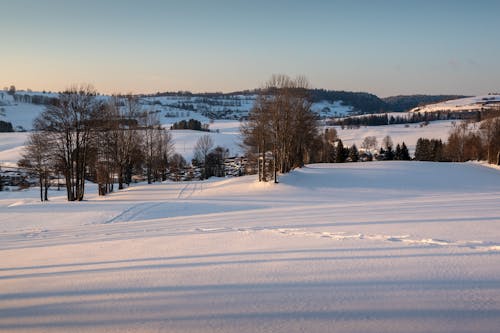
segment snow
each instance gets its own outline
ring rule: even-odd
[[[446,101],[439,103],[432,104],[412,109],[410,112],[422,112],[455,111],[481,110],[485,103],[500,103],[500,94],[492,94],[488,95],[484,95],[451,100]]]
[[[5,110],[5,116],[0,116],[0,120],[11,122],[14,128],[20,126],[26,130],[31,130],[33,127],[33,121],[45,108],[44,106],[26,103],[14,103],[10,105],[0,106],[2,108]]]
[[[13,132],[11,133],[0,133],[0,166],[16,166],[18,161],[21,157],[23,151],[24,145],[27,139],[28,133],[24,132]]]
[[[214,141],[214,148],[217,146],[221,146],[229,149],[229,155],[241,155],[245,152],[239,145],[241,141],[240,139],[239,130],[230,129],[226,130],[222,128],[219,133],[188,130],[173,130],[171,131],[174,142],[175,151],[180,154],[189,162],[194,158],[194,149],[197,141],[201,136],[209,135]]]
[[[446,142],[452,126],[452,121],[437,121],[421,127],[420,124],[398,125],[363,127],[356,129],[350,129],[346,128],[343,130],[338,126],[335,127],[344,144],[348,146],[355,144],[359,147],[366,136],[375,136],[380,146],[383,138],[389,134],[395,144],[405,142],[411,153],[413,153],[419,137],[441,139]],[[182,155],[187,161],[191,161],[194,155],[193,150],[198,138],[204,135],[210,135],[214,140],[215,146],[219,145],[229,149],[231,155],[240,155],[244,154],[244,149],[240,146],[241,138],[239,131],[241,123],[239,121],[223,120],[216,120],[208,126],[212,132],[206,132],[186,130],[175,130],[171,131],[175,146],[175,150]],[[9,165],[16,164],[21,156],[23,146],[28,133],[0,133],[0,165]]]
[[[384,162],[311,165],[281,177],[278,185],[258,183],[253,176],[205,181],[134,186],[103,198],[97,196],[95,187],[89,188],[86,202],[66,203],[63,192],[51,191],[51,202],[38,203],[36,190],[0,193],[0,331],[63,332],[120,332],[124,331],[213,332],[496,332],[500,326],[500,207],[500,171],[474,163],[391,162]]]
[[[376,136],[378,144],[381,147],[383,138],[388,135],[391,136],[394,145],[405,142],[411,154],[414,153],[417,141],[419,138],[440,139],[446,142],[453,125],[453,121],[434,121],[425,126],[421,126],[420,124],[404,124],[381,126],[371,126],[356,128],[347,128],[343,129],[339,126],[334,126],[338,134],[344,145],[350,146],[355,143],[359,149],[365,137],[370,136]]]

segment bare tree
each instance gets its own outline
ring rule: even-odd
[[[277,172],[285,173],[296,167],[301,167],[310,160],[310,152],[312,148],[316,147],[318,134],[315,116],[311,110],[311,103],[308,97],[308,81],[303,77],[292,79],[285,75],[273,75],[266,84],[249,115],[248,121],[242,128],[243,142],[262,154],[261,159],[263,165],[261,169],[265,171],[266,153],[271,150],[274,174],[273,178],[277,183]],[[267,178],[259,174],[259,181]]]
[[[361,148],[368,151],[371,150],[376,149],[378,142],[377,144],[377,140],[375,136],[368,136],[366,137],[365,137],[361,145]]]
[[[393,145],[393,142],[391,136],[387,135],[383,138],[382,143],[383,147],[387,150],[392,149]]]
[[[141,128],[143,135],[144,151],[145,155],[146,173],[147,181],[149,185],[154,181],[153,172],[154,165],[156,157],[156,148],[157,134],[161,127],[159,120],[158,114],[153,111],[145,111],[141,116]]]
[[[174,144],[171,134],[168,130],[161,126],[158,113],[153,111],[146,111],[141,114],[140,128],[142,133],[146,168],[146,172],[148,183],[152,183],[154,181],[166,180],[169,157],[174,153]]]
[[[206,179],[207,177],[207,158],[210,151],[213,147],[214,146],[214,142],[211,136],[207,134],[200,137],[197,141],[195,145],[194,152],[194,157],[199,163],[203,164],[203,172],[202,179]]]
[[[453,128],[451,129],[447,144],[447,154],[449,158],[450,158],[452,162],[465,162],[465,143],[467,135],[468,125],[466,122],[462,122],[459,124],[453,123]]]
[[[247,148],[247,155],[251,156],[255,156],[258,164],[258,175],[259,181],[267,181],[267,165],[266,152],[271,151],[272,149],[272,142],[270,124],[270,114],[268,111],[270,108],[270,97],[264,94],[260,94],[257,98],[252,109],[249,114],[247,122],[243,123],[240,129],[243,139],[243,146]]]
[[[119,189],[123,189],[123,183],[129,185],[131,181],[134,165],[140,164],[143,159],[143,138],[139,130],[139,119],[142,114],[142,108],[137,98],[130,94],[124,97],[124,107],[120,108],[121,100],[117,97],[113,98],[112,102],[118,114],[119,122],[119,129],[117,133],[119,143],[115,152],[115,160],[118,166],[118,181]]]
[[[489,163],[494,163],[500,166],[500,118],[491,118],[481,123],[480,129],[483,139],[485,146],[484,150],[486,150],[487,159]]]
[[[66,180],[67,197],[68,201],[83,200],[85,191],[85,175],[91,149],[92,137],[92,130],[95,125],[95,120],[98,114],[102,109],[102,104],[96,98],[97,92],[92,86],[88,85],[82,86],[75,86],[60,94],[58,101],[55,105],[51,105],[38,117],[34,120],[34,128],[47,138],[51,144],[56,158],[59,162]]]
[[[42,133],[34,132],[29,135],[22,155],[23,159],[18,162],[19,166],[28,168],[37,174],[39,180],[40,194],[40,201],[48,201],[48,189],[50,186],[50,178],[49,178],[54,166],[54,162],[50,148],[50,143],[47,137]]]
[[[169,163],[171,175],[175,178],[176,182],[181,180],[181,171],[185,168],[186,164],[186,162],[183,156],[177,153],[173,153],[169,158]]]

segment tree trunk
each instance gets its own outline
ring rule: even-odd
[[[500,165],[500,151],[498,151],[497,156],[497,165]]]
[[[48,189],[50,185],[48,180],[46,177],[45,182],[44,200],[47,201],[48,201]]]
[[[40,194],[40,200],[43,202],[44,201],[43,196],[43,177],[41,174],[39,177]]]

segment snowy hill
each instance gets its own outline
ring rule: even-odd
[[[245,119],[253,106],[257,95],[253,94],[246,95],[228,94],[210,94],[202,95],[181,94],[177,95],[155,96],[144,96],[138,99],[144,110],[150,110],[159,112],[161,122],[166,125],[183,120],[195,119],[207,123],[211,120],[238,120]],[[36,103],[43,99],[57,98],[57,94],[52,93],[30,92],[20,91],[16,93],[16,99],[4,91],[0,91],[0,108],[4,111],[5,115],[0,112],[0,120],[10,122],[18,129],[32,130],[32,121],[46,108],[43,104]],[[353,113],[354,109],[351,105],[346,105],[341,101],[327,101],[323,100],[313,103],[312,110],[321,118],[342,117]],[[103,99],[109,98],[106,96],[99,96]]]
[[[280,178],[280,184],[260,184],[251,176],[221,180],[136,186],[101,198],[91,186],[87,201],[68,204],[62,192],[50,191],[51,201],[42,204],[36,200],[37,191],[0,193],[0,279],[2,283],[0,331],[63,332],[118,332],[122,331],[217,332],[331,332],[332,328],[345,332],[496,332],[500,324],[500,219],[500,171],[474,164],[395,162],[311,165]]]
[[[191,117],[195,119],[208,121],[208,119],[238,120],[245,119],[253,106],[257,95],[208,94],[206,95],[179,95],[141,98],[141,102],[145,105],[150,105],[156,110],[160,111],[163,117],[180,119],[185,119]],[[340,101],[323,101],[313,103],[312,110],[321,118],[339,117],[348,115],[353,112],[353,106],[345,105]]]
[[[409,111],[412,112],[469,112],[482,111],[494,107],[500,107],[500,94],[490,94],[486,95],[464,98],[451,100],[439,103],[434,104],[430,104],[422,107],[417,107]]]

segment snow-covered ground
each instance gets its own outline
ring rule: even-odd
[[[13,132],[11,133],[0,133],[0,165],[17,166],[17,161],[21,158],[23,151],[25,142],[26,142],[29,133],[25,132]]]
[[[418,124],[375,126],[370,126],[351,129],[347,128],[343,129],[335,125],[338,135],[345,145],[349,146],[356,143],[358,149],[366,136],[376,136],[379,145],[381,147],[383,138],[388,135],[392,138],[394,144],[405,142],[412,155],[414,153],[417,141],[419,138],[440,139],[446,142],[453,125],[453,121],[434,121],[425,126]]]
[[[448,112],[459,111],[467,111],[472,110],[477,111],[482,109],[486,107],[490,103],[496,103],[496,105],[500,104],[500,94],[492,94],[488,95],[483,95],[452,100],[444,101],[446,102],[437,103],[415,108],[409,112],[429,112],[444,111]]]
[[[174,142],[175,151],[181,154],[189,163],[194,156],[194,149],[196,142],[201,136],[208,135],[212,137],[214,142],[214,147],[218,145],[229,149],[230,155],[241,155],[245,152],[240,145],[241,141],[239,130],[240,123],[237,121],[219,121],[211,125],[213,132],[207,132],[188,130],[173,130],[171,131]],[[0,133],[0,166],[16,166],[23,153],[24,145],[29,134],[28,132],[16,132],[12,133]]]
[[[421,137],[441,139],[445,142],[452,126],[452,121],[438,121],[422,127],[418,124],[400,125],[361,127],[357,129],[342,129],[337,126],[336,129],[344,144],[349,146],[355,143],[359,148],[363,140],[367,136],[375,136],[380,146],[382,143],[382,139],[387,135],[391,136],[394,144],[400,143],[404,141],[413,154],[417,140]],[[241,123],[239,121],[217,120],[210,124],[210,128],[213,132],[209,133],[205,132],[186,130],[176,130],[172,131],[176,151],[184,156],[187,161],[192,160],[194,147],[199,137],[208,134],[212,136],[216,145],[220,145],[230,149],[230,155],[241,155],[245,152],[241,146],[241,137],[239,131]],[[28,133],[0,133],[0,165],[15,165],[21,156],[23,146]]]
[[[135,186],[103,198],[96,196],[92,187],[85,202],[66,203],[62,192],[50,191],[51,201],[43,204],[36,201],[37,191],[0,193],[0,331],[101,332],[416,332],[497,332],[500,322],[500,171],[471,163],[462,164],[395,161],[329,165],[310,165],[280,178],[280,184],[260,184],[251,176],[202,182],[171,183]]]

